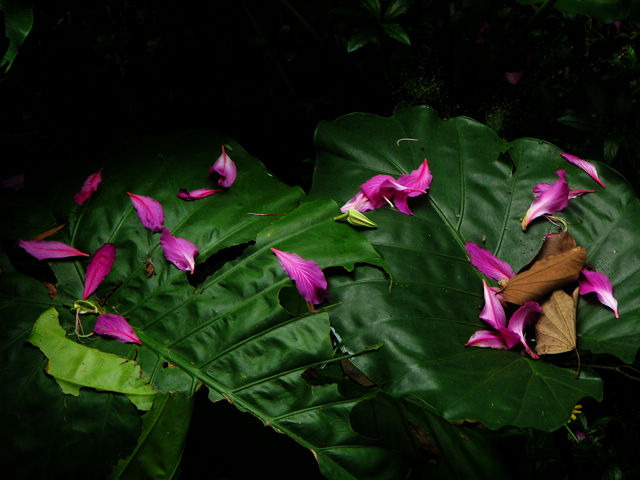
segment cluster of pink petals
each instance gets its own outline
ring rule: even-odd
[[[599,301],[604,305],[612,309],[616,318],[619,318],[618,308],[618,303],[613,294],[611,282],[605,274],[595,271],[590,271],[585,269],[581,271],[581,276],[579,280],[579,294],[584,295],[590,293],[595,293]]]
[[[89,176],[85,181],[82,187],[80,192],[76,193],[73,198],[75,202],[79,205],[84,204],[97,190],[99,186],[102,181],[101,173],[103,172],[101,168],[99,171]]]
[[[221,191],[219,190],[214,190],[206,188],[203,188],[191,191],[181,190],[177,195],[177,197],[186,201],[192,201],[210,196]]]
[[[403,174],[397,180],[389,175],[376,175],[361,185],[360,190],[356,195],[341,207],[342,213],[352,209],[363,212],[381,207],[392,202],[401,213],[412,215],[407,202],[408,198],[424,194],[430,187],[432,176],[426,158],[420,166],[409,174]]]
[[[237,174],[235,164],[227,154],[224,145],[222,145],[222,152],[209,171],[210,174],[217,173],[221,176],[218,181],[219,185],[228,189],[234,182]]]
[[[142,344],[133,329],[122,316],[114,314],[104,314],[99,316],[94,327],[93,332],[97,334],[109,336],[114,338],[120,342],[127,343],[133,343]]]
[[[327,290],[327,281],[320,267],[314,262],[309,260],[305,260],[295,253],[290,253],[271,248],[272,251],[276,256],[280,264],[289,277],[294,281],[301,296],[308,302],[315,304],[320,304],[328,297]]]
[[[162,230],[160,243],[163,248],[166,259],[174,264],[179,270],[190,271],[193,275],[195,267],[195,257],[199,252],[196,246],[186,239],[174,237],[166,227],[163,227]]]
[[[576,156],[564,153],[559,154],[564,158],[570,163],[571,163],[584,171],[595,180],[598,184],[604,188],[606,188],[599,178],[597,172],[595,165],[591,163]]]
[[[112,243],[106,243],[96,251],[91,259],[86,271],[85,278],[85,282],[83,296],[83,300],[86,300],[98,287],[111,270],[116,257],[116,246]]]
[[[531,221],[541,216],[563,210],[568,204],[570,188],[565,178],[566,174],[565,170],[559,170],[555,173],[560,177],[552,184],[539,184],[534,187],[534,194],[538,192],[535,199],[527,211],[522,221],[522,229],[525,230]]]
[[[25,240],[19,240],[19,246],[26,250],[31,255],[39,260],[50,259],[66,258],[78,256],[83,256],[88,257],[89,255],[78,250],[62,242],[57,241],[35,240],[23,241]]]
[[[137,212],[139,218],[144,227],[155,233],[159,232],[163,229],[164,215],[162,205],[156,200],[148,196],[139,195],[127,192],[131,199],[133,205]]]

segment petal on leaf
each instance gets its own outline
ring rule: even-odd
[[[604,188],[606,188],[602,183],[598,177],[597,170],[594,164],[591,163],[576,156],[564,153],[559,154],[569,162],[586,172],[590,176],[600,185]]]
[[[469,339],[465,345],[470,346],[490,348],[503,349],[507,349],[508,347],[505,341],[500,333],[495,331],[483,330],[479,330],[474,333]]]
[[[78,205],[82,205],[84,203],[97,191],[98,187],[102,181],[101,173],[103,172],[101,168],[99,171],[89,176],[85,181],[80,191],[74,195],[74,200]]]
[[[508,327],[506,330],[513,333],[517,338],[516,343],[520,343],[524,346],[527,353],[534,358],[539,358],[529,347],[524,336],[524,330],[526,327],[534,322],[542,311],[542,307],[537,302],[529,301],[524,304],[515,311],[510,318]],[[513,343],[505,338],[507,344],[510,348],[515,345]]]
[[[86,271],[83,298],[84,301],[94,292],[110,271],[116,258],[116,246],[112,243],[106,243],[96,251],[91,259]]]
[[[141,343],[133,329],[122,316],[113,314],[104,314],[99,316],[93,330],[96,334],[109,336],[114,338],[120,342],[127,343],[134,343],[141,344]]]
[[[135,194],[127,192],[138,214],[139,219],[146,228],[155,233],[159,232],[163,229],[164,215],[162,205],[156,200],[150,197]]]
[[[218,184],[228,189],[235,181],[237,173],[235,164],[227,154],[223,144],[221,154],[209,170],[209,174],[218,173],[220,176]]]
[[[579,283],[579,294],[584,295],[590,293],[595,293],[600,302],[614,311],[616,319],[620,317],[617,310],[618,304],[613,294],[612,285],[608,277],[602,273],[594,271],[589,271],[585,269],[581,271],[581,277]]]
[[[353,198],[348,201],[340,208],[341,212],[345,213],[352,209],[362,213],[369,210],[373,210],[375,207],[371,203],[368,197],[364,193],[360,191]]]
[[[499,300],[494,292],[487,285],[485,280],[483,279],[484,298],[485,302],[484,307],[479,317],[497,330],[505,328],[507,324],[504,310]]]
[[[59,258],[65,258],[79,256],[89,256],[89,254],[80,251],[64,243],[57,241],[33,240],[28,241],[20,240],[18,245],[27,251],[27,252],[39,260]]]
[[[499,281],[501,280],[510,278],[514,276],[514,272],[508,263],[501,260],[494,256],[490,251],[480,247],[476,244],[471,242],[466,242],[465,247],[471,262],[478,270],[489,278]]]
[[[191,201],[207,197],[221,191],[219,190],[214,190],[206,188],[201,188],[203,189],[199,189],[191,191],[187,191],[183,189],[177,194],[177,197],[187,201]]]
[[[315,304],[321,303],[328,297],[327,290],[327,282],[321,268],[314,262],[310,260],[304,260],[299,255],[278,250],[272,247],[271,249],[278,259],[278,260],[284,270],[295,283],[300,295],[308,302]]]
[[[166,227],[163,227],[160,242],[164,250],[165,257],[180,270],[189,271],[193,274],[195,267],[195,255],[199,252],[196,246],[186,239],[174,237]]]
[[[563,210],[568,205],[569,191],[569,186],[565,179],[566,173],[564,170],[557,170],[557,174],[559,178],[549,187],[545,187],[544,184],[539,184],[534,187],[534,193],[539,192],[537,196],[526,213],[522,221],[522,229],[525,230],[530,222],[534,219],[543,215],[552,213]]]

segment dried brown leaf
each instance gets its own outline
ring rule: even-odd
[[[550,297],[542,306],[543,314],[535,325],[536,337],[536,350],[538,354],[553,354],[562,353],[576,349],[576,313],[579,288],[576,288],[571,297],[562,290],[554,291]]]
[[[521,270],[521,272],[530,268],[535,262],[553,254],[563,253],[577,247],[576,242],[572,235],[567,231],[565,231],[546,237],[542,245],[536,254]]]

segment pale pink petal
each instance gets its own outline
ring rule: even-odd
[[[586,437],[585,433],[581,431],[577,431],[576,433],[575,431],[576,440],[577,438],[578,442],[584,441],[586,438]]]
[[[203,189],[199,189],[191,191],[181,190],[177,195],[177,197],[187,201],[191,201],[207,197],[221,191],[219,190],[214,190],[206,188],[201,188]]]
[[[485,330],[479,330],[474,333],[469,339],[465,345],[470,346],[490,348],[501,349],[506,349],[508,348],[502,336],[498,332]]]
[[[110,271],[115,260],[116,254],[116,246],[112,243],[106,243],[96,251],[91,259],[86,271],[83,298],[84,301],[94,292]]]
[[[109,336],[114,338],[120,342],[127,343],[134,343],[141,344],[141,343],[133,329],[122,316],[113,314],[104,314],[99,316],[93,330],[96,334]]]
[[[209,170],[209,174],[218,173],[220,176],[218,184],[228,189],[235,181],[237,172],[235,164],[227,154],[223,144],[221,154],[213,165]]]
[[[466,242],[465,247],[471,262],[478,270],[489,278],[500,281],[501,280],[510,278],[515,275],[509,264],[495,257],[490,251],[480,247],[476,244],[471,242]]]
[[[491,289],[487,285],[485,280],[483,279],[484,300],[485,302],[484,307],[479,317],[497,330],[499,330],[506,327],[506,316],[503,308],[499,300]]]
[[[74,195],[74,200],[78,205],[82,205],[84,203],[97,191],[98,187],[102,181],[101,173],[103,169],[100,169],[99,171],[89,176],[85,181],[80,191]]]
[[[515,85],[520,81],[523,75],[523,71],[518,71],[520,72],[505,72],[504,74],[506,79],[510,84]]]
[[[614,311],[616,318],[619,318],[617,307],[618,307],[618,303],[613,294],[612,285],[609,279],[605,274],[598,272],[585,269],[581,271],[581,276],[579,282],[579,294],[584,295],[590,293],[595,293],[600,302]]]
[[[536,302],[532,301],[528,301],[516,310],[510,318],[508,328],[500,330],[509,348],[511,348],[518,343],[522,344],[528,354],[534,358],[539,358],[529,347],[524,336],[524,329],[529,325],[536,321],[542,310],[541,306]]]
[[[350,209],[354,209],[361,213],[370,210],[374,209],[372,204],[363,192],[358,192],[354,197],[343,205],[340,210],[344,213]]]
[[[47,259],[72,257],[79,256],[89,256],[89,254],[80,251],[64,243],[57,241],[33,240],[28,241],[20,240],[18,245],[27,251],[27,252],[39,260]]]
[[[541,191],[530,206],[522,221],[522,229],[525,230],[530,222],[537,217],[563,210],[568,204],[569,187],[565,179],[566,172],[563,169],[556,172],[559,178],[548,188],[542,187],[543,191]],[[541,183],[534,187],[534,191],[540,192]]]
[[[282,267],[289,276],[295,283],[300,295],[308,302],[315,304],[321,303],[328,297],[327,290],[327,281],[320,267],[313,261],[302,259],[299,255],[278,250],[274,248],[271,248]]]
[[[150,197],[135,194],[127,192],[138,214],[140,220],[145,227],[146,228],[153,232],[159,232],[163,229],[164,215],[162,205],[156,200]]]
[[[568,161],[584,171],[596,181],[600,185],[604,188],[606,187],[602,183],[598,177],[597,170],[594,164],[591,163],[576,156],[564,153],[559,154]]]
[[[198,254],[198,250],[194,244],[185,239],[174,237],[166,227],[163,226],[160,243],[164,250],[165,257],[176,266],[179,270],[189,271],[193,274],[195,267],[195,261],[194,257]]]

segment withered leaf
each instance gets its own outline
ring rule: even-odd
[[[508,302],[521,305],[529,301],[539,301],[550,292],[560,289],[573,282],[577,281],[586,260],[586,250],[582,247],[575,247],[565,252],[549,255],[537,261],[528,269],[510,278],[506,283],[502,292],[503,299]]]
[[[523,267],[521,271],[529,269],[535,262],[552,254],[563,253],[577,247],[576,242],[572,235],[567,231],[547,236],[541,247],[534,257]]]
[[[342,368],[345,374],[353,380],[360,385],[364,387],[372,387],[376,384],[367,377],[348,359],[342,359],[340,362]]]
[[[544,302],[542,306],[543,314],[538,321],[535,326],[537,344],[536,345],[536,350],[538,354],[555,354],[570,351],[576,349],[576,312],[579,288],[576,288],[571,297],[562,290],[555,290],[548,300]]]

